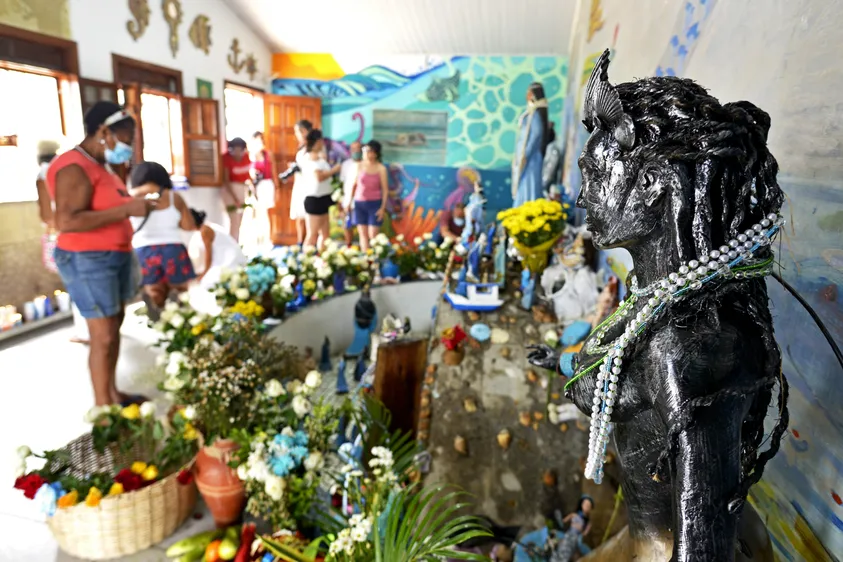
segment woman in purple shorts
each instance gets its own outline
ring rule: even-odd
[[[363,148],[363,159],[360,163],[352,197],[354,202],[353,217],[353,222],[357,225],[360,248],[365,252],[369,247],[369,241],[378,235],[385,213],[388,194],[387,168],[381,163],[381,144],[375,140],[371,140]]]
[[[132,170],[131,179],[132,186],[131,194],[135,197],[145,197],[151,194],[159,194],[158,205],[146,218],[132,218],[135,233],[132,241],[141,269],[142,279],[141,284],[147,297],[147,304],[152,304],[159,309],[163,307],[171,290],[182,292],[187,290],[187,283],[196,277],[182,238],[181,230],[196,231],[195,222],[186,204],[181,197],[173,192],[171,178],[162,165],[154,162],[142,162]],[[153,312],[151,318],[158,316]]]

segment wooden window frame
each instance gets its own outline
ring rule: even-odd
[[[79,64],[77,43],[73,41],[6,25],[0,23],[0,38],[5,38],[44,45],[59,48],[62,52],[62,58],[63,64],[61,69],[48,69],[63,74],[78,76],[79,72]],[[27,65],[22,63],[21,66],[33,68],[42,68]],[[14,61],[7,61],[11,63]]]
[[[67,135],[68,130],[67,123],[67,109],[66,102],[62,88],[62,82],[68,82],[75,81],[76,77],[72,75],[39,67],[37,67],[0,60],[0,70],[6,70],[49,77],[56,79],[57,93],[60,109],[62,131],[63,135]]]
[[[191,187],[220,187],[223,183],[222,154],[221,148],[222,142],[221,132],[225,127],[221,126],[220,115],[220,101],[216,99],[196,98],[181,96],[182,134],[184,146],[183,151],[183,156],[185,172]],[[210,176],[196,176],[191,173],[191,141],[208,141],[213,143],[214,173]],[[213,116],[216,130],[214,134],[192,132],[189,123],[194,105],[212,104],[215,110],[206,113]],[[203,121],[206,114],[202,111]]]
[[[165,91],[142,84],[137,85],[143,89],[160,91],[167,94],[183,95],[183,85],[182,72],[179,70],[157,65],[139,60],[112,53],[112,67],[114,83],[119,87],[126,85],[121,79],[120,70],[121,66],[132,68],[145,72],[154,73],[169,77],[175,80],[176,86],[176,92]]]
[[[78,80],[80,91],[80,101],[82,106],[83,116],[89,107],[86,107],[85,94],[85,87],[92,86],[99,89],[108,88],[114,92],[114,102],[117,103],[117,92],[119,88],[116,83],[79,77]]]

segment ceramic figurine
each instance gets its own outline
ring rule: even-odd
[[[599,58],[585,89],[584,123],[590,134],[580,159],[583,181],[577,204],[586,210],[586,221],[597,249],[624,247],[633,259],[629,295],[615,313],[589,336],[575,362],[565,393],[592,421],[585,477],[600,483],[611,434],[620,460],[622,486],[629,519],[628,541],[622,548],[638,561],[736,561],[736,551],[753,550],[752,560],[768,560],[769,539],[762,522],[746,502],[748,489],[762,477],[766,463],[776,454],[788,422],[787,383],[781,372],[781,352],[775,341],[766,282],[775,258],[772,243],[781,226],[780,209],[784,196],[776,180],[777,162],[767,148],[770,116],[747,101],[723,104],[691,80],[672,77],[649,78],[613,86],[608,81],[609,51]],[[556,370],[560,357],[550,348],[535,346],[527,356],[532,364]],[[776,418],[765,436],[765,418],[777,393]],[[608,544],[593,553],[591,560],[609,560]]]
[[[528,268],[523,268],[521,275],[521,282],[520,289],[522,293],[521,304],[525,310],[529,310],[533,307],[536,280]]]
[[[337,381],[336,388],[336,394],[340,395],[349,393],[349,389],[345,374],[347,363],[344,356],[340,361],[338,365]]]
[[[464,245],[468,245],[471,241],[475,233],[480,232],[483,226],[486,199],[485,199],[482,186],[477,181],[474,185],[474,192],[469,196],[469,200],[465,209],[466,221],[466,225],[462,233],[461,240]]]
[[[370,346],[372,333],[377,329],[377,309],[370,297],[368,288],[364,288],[358,301],[355,306],[354,329],[354,335],[352,343],[345,351],[339,365],[336,394],[344,394],[349,391],[345,374],[348,360],[356,359],[354,379],[359,382],[362,372],[358,373],[361,368],[365,372],[365,357]]]
[[[324,339],[323,344],[321,350],[320,362],[318,368],[321,372],[328,372],[332,370],[332,363],[330,357],[330,341],[327,335]]]
[[[543,196],[542,173],[544,155],[549,141],[549,134],[548,104],[542,84],[534,83],[528,87],[527,96],[528,109],[519,118],[515,157],[512,166],[512,185],[513,207],[520,206],[525,202],[535,200]]]
[[[506,235],[502,233],[497,236],[497,244],[495,248],[494,255],[495,280],[500,288],[504,288],[506,280]]]

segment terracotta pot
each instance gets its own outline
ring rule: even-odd
[[[457,349],[453,350],[445,350],[442,357],[443,361],[446,365],[455,366],[460,364],[464,357],[465,353],[464,348],[460,345]]]
[[[240,520],[245,506],[246,499],[244,486],[233,469],[228,466],[231,453],[239,447],[234,441],[227,440],[218,440],[212,445],[204,447],[198,453],[194,467],[194,473],[197,486],[218,528],[226,527]]]

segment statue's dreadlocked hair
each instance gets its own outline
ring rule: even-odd
[[[690,80],[673,77],[659,77],[615,85],[624,111],[633,121],[635,135],[634,147],[623,152],[627,162],[640,169],[649,162],[668,161],[672,166],[684,168],[686,180],[679,182],[681,192],[668,199],[679,202],[667,216],[679,254],[679,259],[686,262],[719,248],[771,214],[778,214],[785,197],[776,180],[778,164],[766,146],[771,119],[767,113],[746,101],[722,105],[703,88]],[[762,371],[754,383],[745,387],[730,387],[686,403],[681,419],[670,428],[666,447],[653,470],[656,475],[663,471],[676,446],[679,434],[692,423],[695,410],[729,397],[753,396],[750,409],[742,425],[742,482],[728,503],[731,511],[743,505],[750,486],[759,480],[766,464],[776,453],[787,424],[787,383],[781,373],[781,354],[774,337],[766,284],[762,278],[726,284],[712,295],[722,304],[727,304],[748,328],[755,328],[763,345]],[[776,381],[779,385],[780,417],[772,433],[769,450],[759,453],[764,433],[764,421]],[[771,257],[771,248],[762,248],[756,256],[763,259]]]

